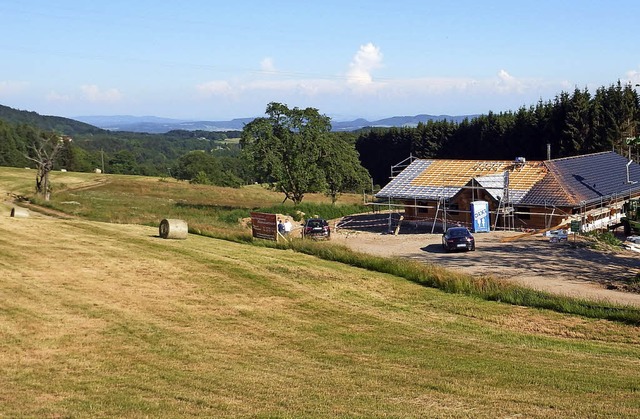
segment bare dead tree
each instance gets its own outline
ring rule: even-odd
[[[49,173],[53,168],[54,163],[59,153],[70,139],[66,137],[54,135],[48,137],[40,136],[37,141],[31,146],[34,156],[27,155],[24,157],[36,163],[37,172],[36,177],[36,194],[42,196],[47,202],[50,198],[51,190],[49,179]]]

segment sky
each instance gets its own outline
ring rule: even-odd
[[[467,115],[514,110],[550,100],[563,91],[594,90],[617,83],[640,83],[640,1],[634,0],[477,1],[381,0],[264,1],[222,0],[115,0],[92,2],[76,0],[0,0],[0,104],[14,108],[65,117],[96,115],[153,116],[194,120],[219,120],[263,116],[268,103],[277,102],[299,108],[314,107],[337,122],[362,117],[371,120],[392,116],[433,115]]]

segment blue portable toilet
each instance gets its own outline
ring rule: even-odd
[[[473,201],[470,205],[471,212],[472,216],[472,230],[474,233],[479,232],[490,232],[490,224],[489,207],[487,201]]]

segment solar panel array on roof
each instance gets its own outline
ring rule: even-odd
[[[415,160],[397,176],[377,193],[375,197],[382,198],[400,198],[413,199],[418,194],[420,194],[419,188],[412,187],[410,183],[415,177],[431,164],[431,160]]]

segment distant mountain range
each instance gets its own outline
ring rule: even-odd
[[[73,119],[107,130],[114,131],[142,132],[151,133],[164,133],[174,130],[185,130],[192,131],[196,130],[211,131],[241,131],[245,125],[255,118],[241,118],[224,121],[199,121],[162,118],[151,116],[133,116],[121,115],[119,116],[78,116]],[[420,122],[425,123],[431,120],[447,120],[455,122],[460,122],[467,118],[472,119],[478,115],[468,115],[458,116],[421,114],[413,116],[397,116],[371,121],[362,118],[349,121],[332,121],[332,131],[353,131],[368,127],[416,127]]]
[[[104,130],[115,131],[154,133],[164,133],[174,130],[181,130],[194,131],[198,130],[209,131],[241,131],[245,125],[255,118],[241,118],[224,121],[207,121],[185,120],[147,116],[129,116],[125,115],[111,116],[81,116],[69,118],[41,115],[35,112],[15,109],[0,104],[0,119],[12,123],[27,124],[44,130],[60,132],[68,135],[87,134],[95,134]],[[349,121],[332,121],[332,131],[354,131],[369,127],[416,127],[420,122],[425,123],[431,120],[447,120],[458,123],[468,118],[470,120],[479,115],[466,115],[458,116],[421,114],[413,116],[397,116],[371,121],[362,118]]]

